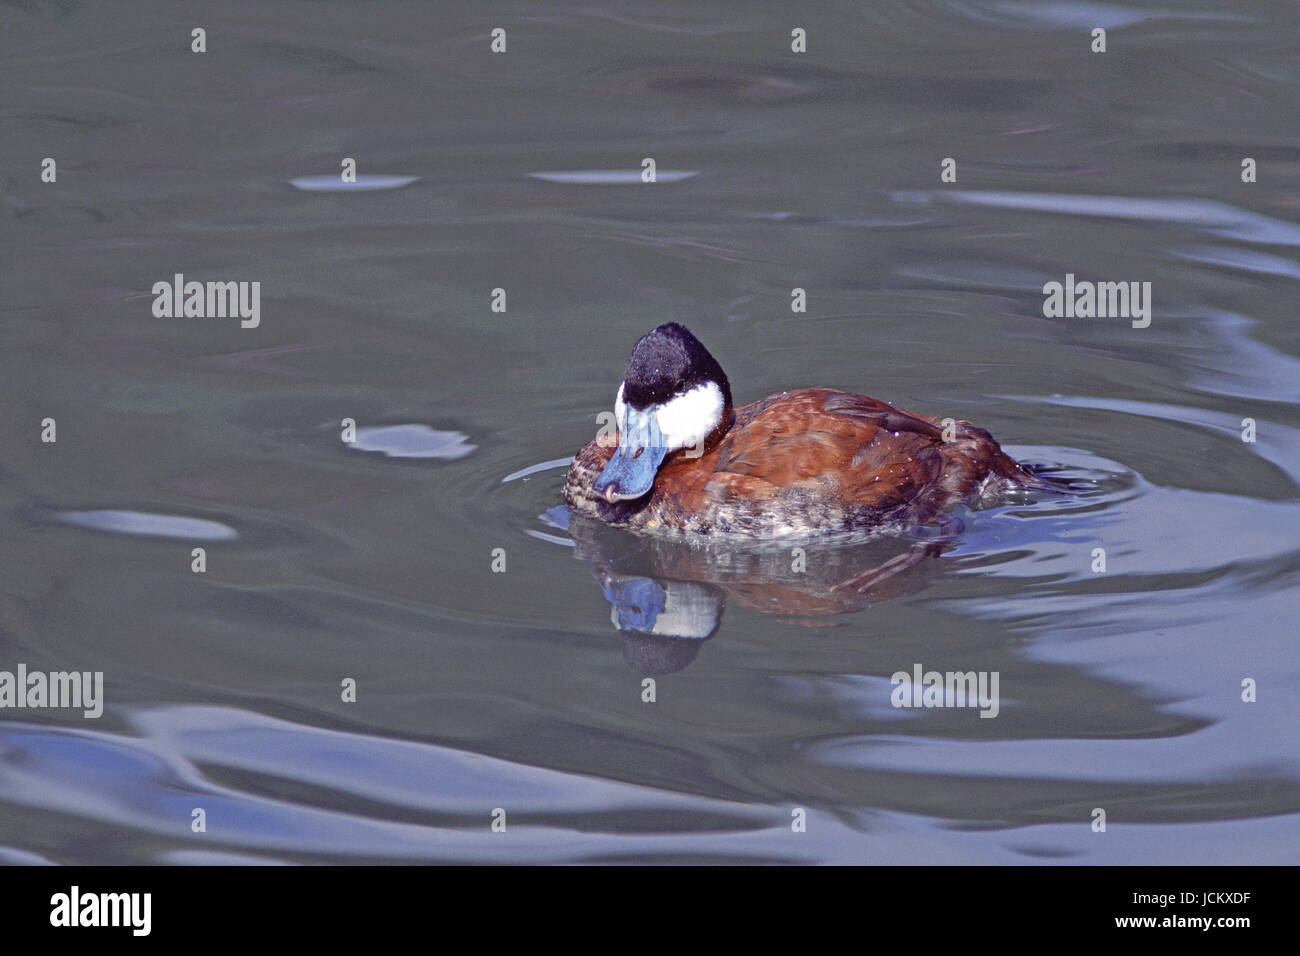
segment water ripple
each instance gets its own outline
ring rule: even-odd
[[[581,170],[529,172],[529,177],[553,183],[593,185],[622,185],[643,183],[641,169],[615,170]],[[700,175],[698,171],[659,170],[656,173],[656,182],[677,182]]]
[[[435,458],[450,460],[462,458],[472,453],[479,446],[469,443],[467,434],[457,431],[440,431],[423,424],[403,424],[391,426],[357,428],[355,441],[347,444],[350,449],[368,452],[379,452],[388,457],[401,458]]]
[[[1175,199],[1071,194],[954,190],[947,192],[895,192],[890,195],[896,202],[925,204],[935,201],[1081,216],[1102,217],[1161,223],[1194,228],[1229,238],[1258,243],[1294,246],[1300,245],[1300,225],[1240,209],[1229,204],[1212,200],[1184,198]]]
[[[289,180],[289,184],[302,191],[325,192],[352,192],[386,190],[400,188],[418,181],[420,177],[370,174],[372,175],[357,175],[355,181],[345,182],[336,174],[297,177]]]
[[[52,517],[67,524],[111,533],[209,541],[238,539],[238,533],[228,525],[206,519],[123,510],[99,510],[55,512]]]

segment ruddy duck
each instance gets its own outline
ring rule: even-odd
[[[868,397],[820,388],[789,391],[734,409],[728,379],[717,361],[687,328],[668,322],[636,341],[615,400],[617,442],[599,437],[579,449],[567,473],[563,498],[574,511],[634,531],[762,537],[849,535],[898,531],[915,524],[939,523],[955,506],[996,499],[1015,489],[1044,487],[1042,481],[1002,451],[988,432],[962,421],[950,426],[946,440],[942,420],[923,417]]]

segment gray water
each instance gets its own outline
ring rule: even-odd
[[[25,3],[0,6],[0,253],[3,257],[0,670],[104,672],[104,712],[0,709],[0,859],[14,862],[637,861],[1206,863],[1300,862],[1300,672],[1295,647],[1300,550],[1300,357],[1296,11],[1290,4],[961,2],[876,4],[327,4],[271,2],[218,5]],[[740,402],[796,386],[833,386],[986,426],[1017,457],[1056,469],[1076,491],[963,514],[966,530],[941,556],[891,579],[851,607],[819,605],[804,592],[907,546],[884,540],[857,552],[810,547],[804,578],[770,554],[667,547],[570,525],[559,506],[564,460],[594,435],[635,337],[668,319],[687,323],[722,361]],[[922,668],[999,674],[1000,710],[893,708],[891,674]],[[1152,322],[1043,316],[1044,282],[1150,281]],[[154,282],[260,281],[260,321],[154,316]],[[708,634],[648,638],[646,600],[688,605]],[[344,156],[357,161],[364,188],[335,189]],[[190,52],[192,27],[207,29],[207,53]],[[1107,28],[1107,52],[1090,52],[1092,27]],[[807,29],[807,53],[790,52],[792,28]],[[488,50],[495,26],[507,29],[507,53]],[[643,158],[655,159],[659,182],[638,181]],[[807,290],[807,313],[790,311],[792,288]],[[957,160],[957,182],[940,181],[943,158]]]

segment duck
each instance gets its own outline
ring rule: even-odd
[[[615,398],[613,423],[577,451],[566,473],[562,498],[580,516],[639,533],[781,541],[792,538],[859,537],[902,532],[919,525],[939,526],[948,536],[961,527],[953,512],[960,506],[994,502],[1020,490],[1046,487],[1034,473],[1005,453],[989,432],[964,421],[926,417],[870,397],[826,388],[805,388],[783,392],[735,408],[730,383],[719,362],[686,326],[670,321],[641,336],[633,347]]]

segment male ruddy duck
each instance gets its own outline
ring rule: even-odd
[[[642,336],[633,347],[615,403],[617,442],[599,437],[579,449],[567,473],[563,497],[571,509],[609,524],[639,531],[760,537],[847,535],[898,531],[915,524],[938,523],[956,506],[999,497],[1017,488],[1043,488],[1043,482],[1003,452],[988,431],[958,421],[945,442],[941,420],[923,417],[868,397],[821,388],[790,390],[734,410],[728,379],[717,361],[686,327],[669,322]]]

